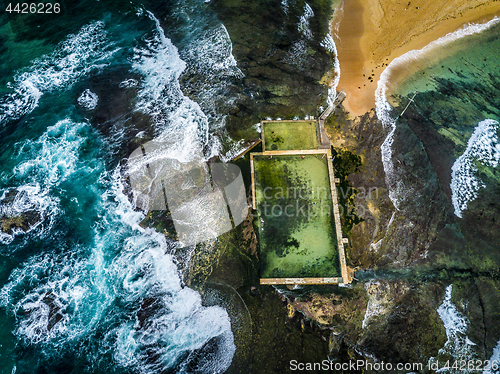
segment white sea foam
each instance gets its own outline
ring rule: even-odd
[[[367,328],[374,318],[379,317],[379,318],[388,315],[391,311],[394,304],[394,294],[407,292],[408,288],[405,284],[401,285],[386,282],[374,281],[370,281],[365,284],[365,289],[368,296],[368,302],[364,318],[362,322],[362,328]]]
[[[208,158],[211,158],[218,155],[222,162],[230,162],[235,157],[239,154],[244,151],[244,141],[243,139],[237,142],[229,138],[226,133],[222,133],[216,137],[212,137],[210,143],[211,148],[209,153]],[[220,139],[226,143],[232,145],[224,151],[222,143]]]
[[[334,54],[334,67],[335,77],[331,85],[328,89],[328,94],[327,101],[329,105],[333,105],[333,102],[337,92],[337,89],[340,79],[341,72],[340,67],[336,45],[331,34],[327,34],[323,40],[320,44],[322,46],[330,52]]]
[[[171,145],[163,156],[176,159],[182,162],[188,162],[195,158],[199,158],[201,146],[208,144],[208,120],[198,104],[183,95],[179,82],[179,77],[186,67],[185,62],[180,59],[177,48],[165,36],[159,22],[152,13],[148,12],[148,16],[155,22],[156,26],[154,37],[147,41],[147,48],[137,49],[134,57],[133,68],[145,77],[140,87],[136,109],[152,116],[154,125],[160,133],[159,140],[169,140]]]
[[[242,71],[238,68],[237,63],[232,51],[232,43],[228,32],[226,28],[223,24],[219,24],[201,32],[190,42],[188,47],[183,50],[182,58],[187,62],[196,75],[199,83],[195,84],[197,100],[201,103],[208,116],[210,116],[210,124],[211,130],[223,128],[224,122],[225,114],[219,113],[221,105],[221,94],[224,98],[224,105],[232,105],[233,99],[223,95],[227,90],[229,84],[228,79],[240,79],[244,77]]]
[[[1,290],[0,304],[15,314],[23,317],[18,319],[16,335],[26,342],[34,344],[51,341],[56,345],[80,336],[88,321],[76,324],[68,316],[67,309],[78,310],[85,295],[92,294],[91,287],[80,282],[79,275],[88,264],[84,261],[78,261],[67,254],[61,257],[50,253],[45,255],[36,255],[32,257],[19,268],[12,272],[8,282]],[[5,206],[13,217],[29,211],[36,211],[40,217],[40,222],[29,230],[36,230],[38,240],[49,234],[60,211],[60,198],[56,191],[63,182],[71,179],[75,173],[79,172],[87,174],[94,169],[84,166],[79,161],[80,148],[86,139],[87,124],[74,122],[69,119],[64,119],[49,127],[38,139],[25,141],[20,147],[18,158],[22,161],[13,169],[13,175],[27,184],[15,188],[17,194],[13,203]],[[73,254],[79,254],[79,247],[71,249]],[[91,310],[90,306],[85,306],[85,310]],[[43,231],[38,230],[38,226],[42,226]]]
[[[330,25],[330,30],[333,30],[335,34],[336,38],[340,40],[339,36],[339,31],[341,20],[343,19],[344,13],[344,1],[342,1],[337,7],[334,12],[334,16],[333,17],[332,22],[336,21]]]
[[[220,156],[223,161],[227,161],[241,149],[241,141],[233,142],[224,130],[225,122],[225,114],[218,114],[217,110],[220,91],[224,93],[226,86],[225,78],[242,78],[243,74],[237,65],[232,52],[232,45],[226,28],[222,25],[204,31],[189,47],[183,55],[198,71],[211,78],[210,88],[203,88],[200,92],[200,99],[211,114],[209,118],[197,103],[182,94],[178,78],[188,66],[180,57],[177,49],[165,35],[157,19],[148,11],[149,17],[156,23],[155,37],[148,41],[148,48],[136,50],[133,67],[145,77],[140,87],[137,109],[151,115],[155,125],[160,131],[159,139],[171,139],[171,145],[161,156],[177,159],[182,162],[188,162],[201,156],[201,148],[205,146],[208,150],[205,159],[216,155]],[[232,144],[231,149],[223,149],[221,144]],[[215,130],[219,130],[217,135],[211,134]]]
[[[310,24],[309,20],[315,15],[312,9],[309,4],[305,3],[304,12],[300,18],[298,24],[298,30],[302,36],[300,39],[293,42],[291,47],[288,52],[287,56],[283,57],[283,62],[300,67],[304,67],[306,63],[307,54],[308,46],[308,41],[313,38],[313,34],[310,28]]]
[[[439,316],[443,323],[446,332],[447,340],[443,348],[439,350],[439,355],[451,355],[454,360],[473,360],[477,359],[477,354],[474,347],[477,345],[471,341],[466,334],[468,326],[468,323],[465,317],[458,311],[456,307],[451,301],[453,285],[449,285],[446,289],[445,293],[445,297],[442,303],[437,310]],[[434,362],[436,358],[431,358],[429,362]]]
[[[122,251],[107,270],[125,292],[120,296],[135,304],[145,297],[153,297],[160,308],[147,316],[145,322],[136,319],[135,323],[124,322],[108,333],[117,337],[114,349],[115,360],[123,366],[132,367],[139,373],[159,372],[171,367],[187,354],[181,365],[181,369],[195,359],[196,352],[213,339],[217,339],[217,348],[213,356],[209,356],[204,364],[207,370],[202,372],[223,372],[230,365],[235,349],[229,317],[223,309],[216,307],[205,308],[201,304],[201,299],[198,293],[182,285],[173,257],[171,253],[176,244],[166,240],[164,235],[149,229],[139,229],[138,225],[142,217],[132,210],[131,205],[121,191],[120,183],[115,172],[113,193],[119,202],[120,220],[125,220],[129,226],[138,228],[139,232],[132,236],[128,236],[123,243]],[[160,358],[152,364],[148,356],[153,352]]]
[[[483,32],[499,22],[500,18],[496,17],[489,22],[482,24],[470,24],[459,30],[448,34],[432,42],[420,50],[412,50],[393,60],[382,73],[378,82],[375,96],[377,117],[381,120],[384,126],[389,132],[384,142],[381,147],[382,160],[386,177],[386,182],[389,188],[389,196],[397,210],[400,208],[400,199],[412,194],[409,186],[405,186],[401,179],[395,173],[396,167],[393,160],[392,147],[397,119],[392,112],[393,108],[389,103],[386,96],[391,82],[393,69],[394,70],[412,66],[415,61],[421,59],[431,52],[461,38]]]
[[[29,344],[44,344],[45,349],[58,349],[72,341],[90,338],[97,328],[106,331],[96,353],[103,358],[110,350],[118,365],[130,368],[139,373],[160,373],[168,369],[179,368],[180,372],[193,362],[204,372],[222,373],[229,367],[235,350],[230,320],[226,312],[220,307],[203,307],[199,293],[183,285],[172,253],[177,244],[167,240],[163,234],[138,226],[144,216],[135,210],[123,192],[124,188],[118,168],[110,175],[103,171],[98,182],[106,187],[99,201],[100,222],[95,226],[91,248],[73,244],[70,251],[34,256],[12,272],[7,283],[0,292],[0,305],[17,318],[15,335]],[[118,311],[112,307],[118,303],[131,306]],[[138,308],[144,309],[141,315]]]
[[[2,198],[0,198],[0,216],[9,217],[18,217],[28,212],[35,212],[38,216],[28,231],[36,230],[39,237],[43,237],[51,228],[59,213],[59,199],[52,191],[63,182],[70,178],[78,169],[79,150],[86,138],[82,133],[88,124],[74,122],[69,119],[64,119],[49,127],[38,139],[26,141],[19,145],[19,151],[17,157],[20,162],[13,168],[13,175],[24,183],[20,186],[7,188],[2,191]],[[25,231],[16,228],[12,234],[0,233],[0,242],[6,244],[11,243],[15,236]],[[6,196],[9,191],[16,194],[13,202],[9,203],[4,202]],[[86,171],[84,167],[79,171]]]
[[[497,121],[489,119],[482,121],[478,124],[469,140],[465,151],[455,162],[452,167],[452,177],[451,181],[452,201],[455,211],[455,215],[462,218],[462,211],[466,209],[469,202],[477,197],[479,189],[484,187],[484,184],[477,175],[478,171],[476,166],[478,163],[487,166],[494,167],[498,166],[500,159],[500,145],[497,133],[499,126]]]
[[[98,103],[98,95],[88,89],[87,89],[78,97],[77,101],[79,105],[88,110],[92,110],[96,108]]]
[[[122,81],[119,85],[119,87],[124,88],[122,87],[128,88],[132,87],[136,87],[138,84],[137,80],[133,79],[129,79]]]
[[[10,244],[14,239],[16,235],[37,230],[41,227],[44,232],[50,228],[58,210],[58,199],[49,195],[47,190],[42,191],[39,184],[26,184],[14,189],[3,189],[0,201],[0,215],[3,219],[8,218],[20,217],[31,212],[37,216],[32,218],[32,222],[26,223],[27,229],[26,231],[20,228],[13,228],[11,233],[0,231],[0,243],[5,244]],[[7,193],[16,193],[12,202],[7,202],[6,197]],[[47,223],[47,228],[42,226],[44,221]],[[41,232],[38,235],[43,236]]]
[[[221,24],[215,27],[210,28],[202,33],[189,45],[189,49],[185,52],[184,56],[203,70],[206,70],[212,74],[220,76],[231,76],[241,78],[244,76],[240,69],[237,67],[237,63],[232,52],[232,45],[228,31],[224,25]]]
[[[224,160],[230,160],[230,156],[241,141],[233,141],[227,133],[225,126],[226,116],[229,108],[235,105],[233,96],[227,94],[233,81],[245,77],[238,67],[232,51],[232,43],[228,32],[224,25],[218,24],[208,28],[204,25],[203,30],[196,28],[197,36],[193,37],[187,48],[183,48],[181,57],[187,63],[189,68],[186,74],[196,74],[196,80],[185,83],[189,90],[195,91],[195,97],[208,121],[207,133],[210,152],[206,154],[207,159],[216,154]],[[214,144],[232,144],[229,149],[221,147],[215,148]]]
[[[128,294],[127,298],[131,301],[154,290],[158,291],[158,303],[162,309],[148,318],[147,326],[139,329],[140,322],[122,324],[109,334],[118,337],[115,346],[115,359],[121,364],[142,373],[165,370],[187,354],[181,366],[201,357],[196,353],[212,340],[217,340],[215,351],[203,362],[198,362],[199,367],[204,367],[210,372],[223,372],[230,365],[235,349],[229,318],[224,310],[216,307],[202,308],[199,294],[182,285],[171,252],[172,243],[165,242],[165,236],[146,229],[141,235],[127,239],[124,244],[123,255],[116,260],[116,277],[122,277],[123,288]],[[172,158],[184,163],[192,161],[203,162],[202,146],[207,146],[211,155],[220,150],[218,139],[209,136],[209,120],[198,104],[184,96],[180,88],[179,78],[187,65],[180,57],[177,49],[165,35],[159,21],[148,11],[148,15],[156,24],[154,38],[147,40],[147,48],[137,49],[132,67],[144,77],[139,86],[139,98],[136,109],[152,116],[153,122],[159,133],[156,139],[166,144],[157,155],[147,155],[153,159]],[[241,74],[235,63],[227,30],[223,26],[205,33],[201,39],[213,44],[210,48],[201,42],[192,44],[193,51],[185,54],[192,64],[206,73],[237,77]],[[147,356],[153,352],[159,357],[158,363],[151,363]],[[199,204],[195,209],[203,209]],[[126,207],[127,201],[121,201]],[[145,274],[137,278],[138,273]],[[133,225],[139,225],[137,220]]]
[[[489,359],[490,365],[485,367],[485,368],[482,373],[483,374],[498,374],[500,370],[500,341],[498,341],[496,346],[494,347],[493,352],[490,358]],[[495,365],[492,364],[495,363]]]
[[[99,177],[88,173],[97,180],[89,182],[89,194],[95,193],[95,199],[89,198],[89,211],[95,210],[97,218],[90,238],[82,238],[83,245],[67,240],[65,235],[59,236],[64,250],[33,256],[12,272],[7,283],[0,292],[0,303],[16,320],[15,336],[25,344],[42,345],[45,352],[58,351],[61,347],[82,339],[92,339],[98,329],[104,336],[97,347],[86,346],[82,349],[96,349],[101,359],[111,354],[116,364],[139,373],[158,373],[176,369],[186,373],[194,366],[201,372],[223,373],[229,366],[236,350],[229,317],[223,308],[202,306],[200,295],[183,284],[173,251],[178,244],[165,238],[162,233],[139,227],[144,215],[136,211],[123,192],[124,187],[118,169],[111,175],[104,170]],[[133,69],[144,77],[140,82],[137,110],[151,115],[161,140],[169,140],[172,146],[161,157],[171,156],[185,161],[201,157],[201,145],[207,145],[208,120],[197,104],[182,94],[178,80],[185,66],[172,43],[165,36],[156,18],[149,13],[150,18],[157,24],[154,36],[146,41],[147,47],[135,49]],[[39,189],[34,189],[32,195],[44,193],[43,198],[52,198],[54,190],[86,167],[79,159],[79,152],[89,126],[66,119],[49,128],[40,138],[26,142],[20,146],[20,161],[13,173],[30,186],[37,181]],[[140,315],[137,308],[147,308],[147,301],[152,299],[156,307]],[[60,81],[60,87],[73,80]]]
[[[289,5],[288,0],[282,0],[281,3],[282,8],[285,14],[288,15],[289,7]]]
[[[34,183],[40,183],[45,187],[51,187],[59,184],[69,178],[76,170],[78,159],[79,158],[78,151],[80,147],[86,139],[82,133],[88,125],[84,123],[75,122],[69,119],[64,119],[49,127],[38,139],[25,141],[21,146],[19,152],[19,156],[23,161],[14,168],[14,174],[20,178],[26,180],[30,180]]]
[[[48,254],[34,256],[24,263],[22,268],[15,269],[11,274],[7,283],[0,292],[0,305],[15,315],[20,316],[15,334],[28,343],[35,344],[51,341],[54,345],[58,346],[68,340],[76,338],[85,330],[85,326],[75,324],[68,313],[68,307],[77,311],[81,309],[84,296],[90,292],[90,287],[80,284],[79,275],[84,271],[85,261],[76,261],[73,257],[65,256],[61,258]],[[89,309],[93,306],[85,305],[84,307]],[[22,296],[18,299],[20,291]]]
[[[262,129],[261,127],[261,123],[259,122],[255,124],[254,123],[253,128],[259,133],[261,133]]]
[[[308,3],[305,3],[303,15],[300,17],[298,27],[298,31],[305,37],[310,40],[313,38],[313,34],[310,28],[310,18],[314,17],[314,13],[312,9]]]
[[[71,35],[55,49],[53,53],[34,60],[28,68],[14,76],[14,82],[9,82],[8,87],[14,91],[0,99],[0,124],[4,124],[8,121],[17,119],[30,112],[37,106],[40,99],[44,93],[64,87],[68,87],[81,77],[86,75],[91,71],[107,64],[110,56],[115,52],[112,48],[112,44],[108,41],[103,22],[95,22],[85,26],[76,35]]]
[[[337,50],[336,45],[330,33],[326,35],[325,39],[321,45],[325,47],[326,49],[331,51],[335,55],[334,62],[334,67],[335,77],[331,85],[328,90],[327,102],[329,106],[333,105],[337,92],[337,88],[340,80],[341,72],[340,67],[340,63],[338,58],[338,54]]]
[[[320,43],[320,45],[326,49],[328,51],[335,54],[336,55],[337,53],[336,46],[334,41],[333,38],[329,32],[325,37]]]
[[[304,67],[306,60],[307,43],[303,38],[294,42],[293,43],[287,55],[283,60],[285,62],[298,67]]]
[[[384,296],[383,292],[388,291],[382,287],[380,282],[376,281],[371,281],[365,284],[365,289],[366,289],[369,296],[365,314],[362,323],[362,329],[366,328],[371,320],[375,317],[387,313],[390,309],[391,304],[384,300]],[[376,292],[368,292],[372,290],[373,288]]]

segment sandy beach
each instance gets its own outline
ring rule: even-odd
[[[343,104],[352,117],[362,115],[375,106],[375,92],[380,74],[391,61],[409,51],[422,48],[431,42],[470,23],[484,23],[496,16],[500,16],[500,2],[484,0],[451,0],[447,1],[425,0],[344,0],[343,6],[336,11],[331,30],[337,49],[341,72],[338,90],[344,90],[347,96]]]

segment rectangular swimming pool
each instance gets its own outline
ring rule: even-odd
[[[331,186],[332,180],[328,165],[329,159],[327,151],[299,151],[298,155],[291,152],[279,152],[252,154],[254,177],[255,206],[258,213],[256,217],[260,246],[261,278],[299,278],[342,277],[341,270],[338,241],[335,220]]]
[[[262,131],[263,147],[264,151],[289,150],[309,150],[318,148],[318,135],[317,122],[314,120],[304,120],[302,121],[262,121]]]

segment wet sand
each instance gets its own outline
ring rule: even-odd
[[[337,47],[341,73],[338,90],[344,90],[347,96],[343,104],[353,117],[364,114],[375,106],[375,92],[380,74],[391,61],[409,51],[422,48],[431,42],[470,23],[484,23],[500,15],[500,2],[493,2],[486,0],[449,0],[445,2],[433,0],[344,0],[343,7],[336,11],[331,30]]]

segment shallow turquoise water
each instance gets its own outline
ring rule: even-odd
[[[417,132],[426,147],[430,149],[431,161],[435,166],[446,191],[450,193],[456,216],[461,217],[469,202],[475,200],[486,185],[493,186],[500,182],[497,165],[500,159],[500,145],[498,141],[500,114],[500,66],[498,62],[498,51],[500,51],[500,25],[496,24],[483,32],[458,39],[436,49],[428,54],[428,62],[396,88],[394,94],[404,96],[399,102],[403,108],[416,91],[415,103],[410,106],[408,117],[410,126]],[[443,160],[436,152],[436,144],[440,144],[440,154],[446,154]],[[447,174],[442,169],[449,169]],[[440,167],[440,163],[447,166]]]
[[[391,201],[397,210],[396,215],[403,211],[408,226],[393,224],[395,230],[392,238],[411,235],[415,238],[421,236],[412,249],[434,266],[456,267],[469,266],[489,272],[497,272],[499,259],[498,242],[498,219],[500,212],[498,197],[500,190],[500,149],[499,138],[500,102],[498,54],[500,29],[497,18],[486,24],[469,26],[430,45],[422,51],[413,51],[393,61],[381,75],[377,93],[377,114],[387,134],[381,149],[386,181]],[[391,74],[406,69],[411,72],[408,79],[402,82],[391,82]],[[386,100],[384,92],[395,96]]]

